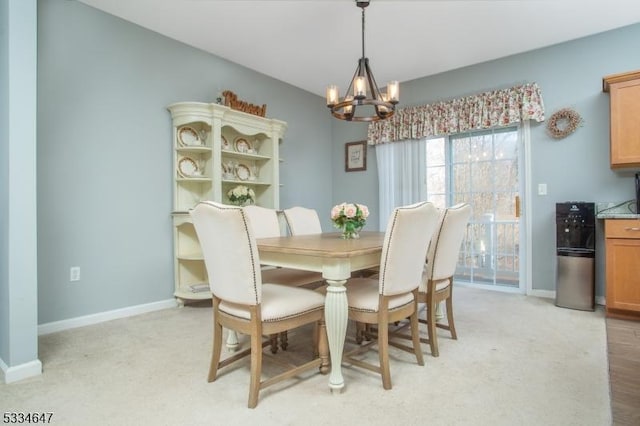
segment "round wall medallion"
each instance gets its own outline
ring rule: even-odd
[[[573,133],[582,122],[582,118],[575,110],[568,108],[564,108],[552,114],[547,123],[547,129],[550,136],[556,139],[561,139],[566,137]]]

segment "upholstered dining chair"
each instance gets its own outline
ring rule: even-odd
[[[251,372],[248,407],[253,409],[257,404],[260,390],[305,371],[320,367],[325,371],[328,364],[326,334],[323,324],[324,297],[313,290],[266,283],[262,282],[259,254],[252,228],[244,210],[239,207],[225,205],[210,201],[199,202],[191,212],[195,228],[202,250],[212,295],[213,317],[213,348],[208,378],[209,382],[215,381],[220,369],[246,356],[251,355]],[[320,353],[319,357],[265,380],[261,379],[263,351],[263,336],[277,333],[311,323],[320,328],[313,334],[319,338],[314,343],[314,353]],[[221,361],[222,327],[250,336],[251,347]]]
[[[418,294],[418,302],[426,304],[426,319],[419,318],[421,323],[426,323],[428,327],[428,339],[421,338],[422,343],[429,343],[432,355],[438,357],[439,353],[436,328],[441,328],[449,331],[453,340],[457,339],[453,313],[452,293],[453,281],[460,250],[471,214],[471,206],[466,203],[461,203],[443,210],[438,224],[431,240],[427,255],[427,260],[424,266],[423,275]],[[436,311],[438,304],[446,300],[447,325],[436,321]]]
[[[249,219],[255,238],[268,238],[281,236],[280,225],[278,218],[278,213],[276,210],[254,205],[251,205],[243,207]],[[318,272],[306,271],[288,268],[271,268],[262,270],[262,277],[265,281],[294,286],[301,286],[323,282],[322,274]]]
[[[321,273],[288,268],[280,268],[268,267],[262,269],[262,279],[266,282],[281,284],[291,286],[312,286],[316,287],[323,284],[323,278]],[[262,238],[279,237],[281,234],[277,211],[269,208],[253,205],[243,207],[248,219],[256,239]],[[286,331],[280,334],[280,347],[286,351],[288,344],[288,336]],[[278,349],[278,335],[271,335],[271,352],[275,354]]]
[[[301,235],[318,234],[322,233],[321,223],[317,212],[313,209],[297,206],[283,210],[289,231],[293,235]]]
[[[407,206],[396,208],[391,215],[386,229],[380,264],[380,272],[377,279],[365,278],[351,278],[347,286],[347,294],[349,318],[361,324],[377,325],[377,337],[344,355],[344,360],[355,365],[381,374],[384,389],[391,389],[392,385],[391,381],[389,359],[389,325],[409,317],[410,321],[413,346],[409,347],[393,341],[393,346],[415,354],[418,364],[424,365],[419,336],[417,306],[418,289],[429,242],[438,220],[439,212],[431,203],[423,202]],[[374,365],[353,357],[366,350],[377,341],[378,346],[379,364]]]

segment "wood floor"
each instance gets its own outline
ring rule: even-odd
[[[606,319],[607,329],[608,353],[611,390],[611,401],[613,422],[613,426],[640,426],[640,321],[631,321],[608,318]]]

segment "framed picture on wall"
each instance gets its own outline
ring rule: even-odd
[[[345,172],[362,171],[366,170],[366,165],[367,141],[358,141],[356,142],[350,142],[345,144]]]

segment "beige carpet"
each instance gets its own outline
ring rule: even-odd
[[[211,307],[189,307],[166,310],[40,337],[40,356],[44,370],[42,376],[11,384],[0,384],[0,411],[53,411],[52,424],[69,425],[336,425],[349,424],[400,425],[597,425],[611,425],[611,417],[607,368],[605,323],[602,311],[585,312],[556,308],[551,300],[479,290],[457,286],[454,302],[459,340],[453,341],[440,329],[440,358],[433,358],[424,344],[425,366],[419,367],[408,353],[392,349],[392,390],[383,391],[379,375],[352,367],[343,368],[347,387],[342,395],[332,395],[327,388],[328,377],[313,373],[303,380],[294,379],[262,391],[257,409],[246,409],[249,380],[247,362],[224,371],[215,383],[207,383],[206,378],[210,354]],[[290,334],[290,350],[277,356],[304,356],[310,339],[302,331]],[[265,361],[267,373],[276,366]]]

